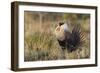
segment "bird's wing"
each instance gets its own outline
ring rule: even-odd
[[[76,25],[73,29],[70,35],[69,34],[69,38],[67,40],[67,48],[72,51],[73,50],[75,50],[77,46],[78,47],[81,43],[81,42],[83,35],[79,25]]]

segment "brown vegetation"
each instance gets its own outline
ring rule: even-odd
[[[89,43],[90,39],[90,16],[87,14],[76,14],[64,13],[60,13],[44,12],[31,12],[25,11],[24,15],[25,17],[24,21],[25,25],[25,30],[24,34],[25,32],[24,41],[25,41],[24,44],[25,49],[24,52],[24,58],[25,56],[24,60],[27,61],[31,61],[46,60],[50,60],[67,59],[78,59],[89,58],[90,56],[90,44],[89,46],[90,42]],[[74,24],[80,23],[82,29],[86,37],[86,39],[82,46],[77,49],[77,50],[72,52],[68,52],[67,49],[63,52],[57,41],[56,37],[55,39],[54,30],[55,28],[60,21],[68,22],[69,24],[70,29],[72,29]],[[65,57],[63,59],[63,53]]]

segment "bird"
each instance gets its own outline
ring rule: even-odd
[[[63,22],[60,22],[55,29],[55,34],[58,42],[62,49],[63,50],[67,49],[69,52],[72,52],[79,48],[79,45],[80,47],[85,39],[85,36],[81,29],[80,24],[76,24],[75,27],[74,25],[71,31],[70,28],[69,28],[67,23]]]

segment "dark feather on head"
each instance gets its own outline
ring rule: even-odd
[[[60,22],[59,25],[60,26],[64,24],[64,22]]]

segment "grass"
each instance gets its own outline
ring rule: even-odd
[[[69,52],[66,50],[63,52],[60,47],[58,43],[56,38],[54,37],[56,36],[50,36],[48,33],[48,35],[44,33],[42,33],[36,32],[38,33],[34,33],[32,36],[28,37],[25,37],[25,61],[31,61],[46,60],[52,60],[67,59],[78,59],[89,58],[89,45],[87,45],[89,41],[85,41],[83,46],[79,47],[81,48],[76,50],[77,51]],[[65,56],[63,59],[63,55]]]
[[[68,59],[80,59],[89,58],[90,56],[90,41],[89,43],[90,38],[89,36],[90,32],[89,27],[90,29],[89,23],[90,25],[89,20],[89,18],[85,19],[81,19],[81,24],[83,32],[84,31],[86,38],[86,40],[84,41],[82,46],[81,46],[76,50],[72,52],[68,52],[67,50],[67,48],[64,52],[59,45],[57,40],[55,36],[53,31],[54,31],[55,28],[58,23],[58,21],[63,20],[62,18],[58,20],[49,20],[54,18],[49,14],[49,17],[46,18],[50,18],[48,20],[46,19],[45,18],[44,22],[40,23],[39,18],[35,19],[34,20],[35,16],[34,18],[35,15],[37,18],[36,13],[25,12],[25,33],[24,42],[25,40],[24,45],[25,49],[24,50],[24,61],[37,61],[52,60]],[[71,26],[70,24],[70,27],[74,27],[72,26],[76,24],[72,24]],[[68,15],[66,19],[69,18]],[[75,15],[71,15],[74,16],[76,19]],[[61,15],[63,16],[62,13]],[[38,16],[38,13],[37,14]]]
[[[56,59],[60,59],[60,55],[59,52],[60,52],[58,48],[59,48],[59,45],[57,41],[56,40],[55,38],[54,40],[54,36],[51,36],[44,33],[42,33],[36,32],[38,33],[34,33],[32,36],[24,38],[26,39],[25,44],[26,45],[28,46],[26,47],[25,48],[25,61],[32,60],[49,60]],[[58,55],[57,53],[58,50]]]

